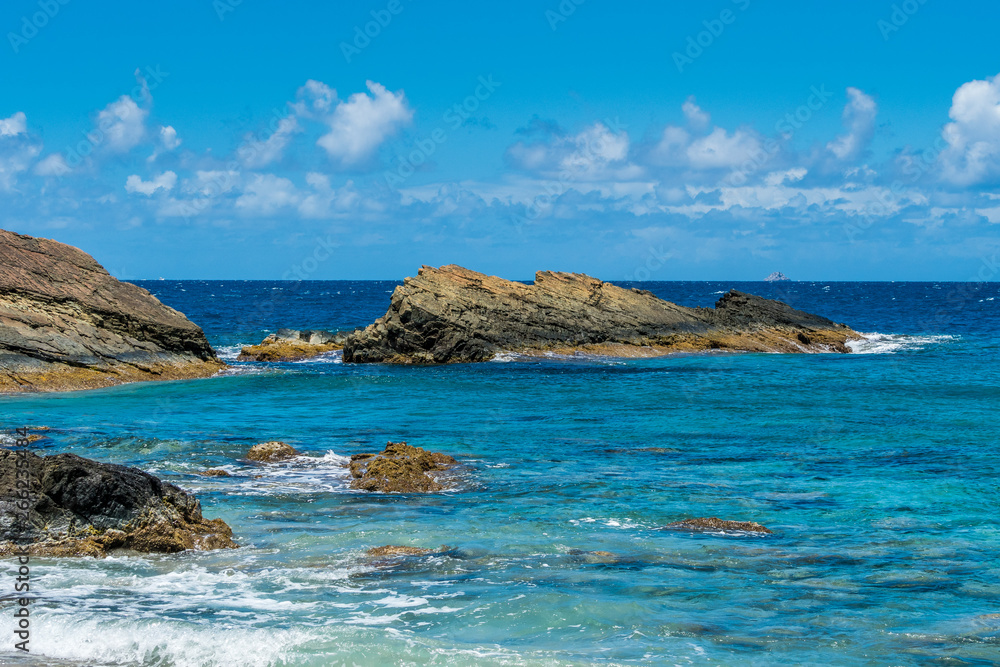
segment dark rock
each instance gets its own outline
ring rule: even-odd
[[[392,493],[435,492],[444,488],[436,478],[427,473],[446,470],[457,463],[454,458],[444,454],[427,451],[421,448],[408,445],[404,442],[397,443],[389,442],[383,452],[376,454],[358,454],[351,457],[350,470],[353,479],[350,486],[354,489]]]
[[[179,312],[162,304],[145,289],[113,279],[90,255],[68,245],[0,230],[0,392],[58,391],[95,388],[136,381],[208,377],[223,368],[200,328]]]
[[[196,474],[208,477],[229,477],[230,475],[227,471],[220,469],[210,469]]]
[[[347,336],[344,346],[345,362],[438,363],[487,361],[500,352],[581,352],[619,356],[652,356],[685,351],[718,350],[773,352],[849,352],[846,342],[861,336],[844,325],[794,309],[783,303],[733,291],[720,298],[714,309],[688,308],[661,300],[645,290],[624,289],[581,274],[538,272],[532,285],[509,281],[450,265],[439,268],[425,267],[394,290],[387,313],[367,328]],[[803,347],[799,334],[806,334],[810,342]]]
[[[375,547],[367,550],[367,555],[375,557],[408,556],[424,555],[436,552],[433,549],[408,546],[386,545],[387,546]]]
[[[296,450],[286,443],[278,441],[272,441],[255,445],[248,451],[247,458],[250,460],[262,462],[273,462],[287,459],[299,455]]]
[[[175,486],[134,468],[96,462],[69,453],[46,457],[9,450],[0,450],[0,554],[13,553],[17,545],[28,545],[30,554],[52,556],[87,555],[100,557],[115,549],[168,553],[197,549],[235,548],[231,529],[221,519],[207,520],[202,516],[199,500]],[[17,506],[22,502],[24,479],[31,485],[26,508]]]
[[[771,530],[756,522],[723,520],[713,517],[697,518],[680,521],[664,526],[662,530],[671,530],[701,532],[728,531],[772,534]]]

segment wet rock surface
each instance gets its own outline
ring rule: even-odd
[[[408,445],[404,442],[395,443],[389,442],[383,452],[375,454],[356,454],[351,457],[350,470],[352,477],[350,488],[360,490],[390,493],[423,493],[441,491],[444,487],[433,473],[446,470],[457,464],[456,458],[443,454],[427,451],[421,448]]]
[[[199,500],[177,487],[135,468],[97,462],[71,454],[43,456],[0,449],[0,553],[14,553],[19,545],[27,545],[30,554],[42,556],[103,556],[114,550],[123,549],[149,553],[173,553],[191,549],[206,550],[235,547],[231,529],[221,519],[207,520],[202,515]]]
[[[714,309],[684,307],[662,300],[645,290],[625,289],[582,274],[550,272],[538,272],[532,285],[499,279],[453,265],[436,268],[423,266],[416,277],[409,277],[393,292],[387,313],[365,329],[348,335],[344,343],[344,362],[435,363],[487,361],[500,352],[540,352],[605,354],[613,356],[654,356],[676,352],[714,350],[773,352],[849,352],[847,341],[862,337],[845,325],[795,309],[783,303],[732,290],[717,301]]]
[[[272,441],[254,445],[249,451],[247,455],[247,459],[260,462],[272,462],[284,460],[299,455],[296,450],[286,443],[278,441]]]
[[[427,548],[409,546],[389,545],[371,548],[366,551],[367,556],[380,557],[405,556],[414,556],[425,555],[436,552],[436,550]]]
[[[715,517],[699,518],[689,519],[669,524],[663,527],[662,530],[669,530],[699,532],[716,532],[720,531],[731,532],[742,532],[772,534],[772,531],[761,524],[755,522],[743,521],[722,520]]]
[[[279,329],[276,334],[270,334],[259,345],[243,347],[237,361],[282,362],[296,361],[314,357],[329,352],[342,349],[343,344],[350,332],[332,332],[320,330],[307,330]]]
[[[82,250],[54,241],[0,231],[0,392],[60,391],[103,387],[127,382],[208,377],[223,368],[201,329],[179,312],[161,303],[142,287],[118,281]]]

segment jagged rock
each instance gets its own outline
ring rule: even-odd
[[[780,272],[774,272],[765,278],[765,282],[789,281],[790,279]]]
[[[310,358],[331,351],[342,349],[343,344],[350,332],[333,332],[318,330],[309,330],[301,331],[289,329],[279,329],[277,333],[268,335],[259,345],[243,347],[237,361],[286,362]]]
[[[356,454],[351,457],[350,470],[353,479],[349,487],[359,490],[403,493],[440,491],[444,488],[435,477],[427,473],[445,470],[458,463],[453,457],[441,453],[429,452],[421,448],[408,445],[404,442],[397,443],[389,442],[383,452],[376,454]]]
[[[247,458],[250,460],[262,462],[273,462],[287,459],[299,455],[296,450],[286,443],[278,441],[272,441],[255,445],[248,451]]]
[[[93,258],[76,248],[51,240],[35,238],[0,230],[0,392],[58,391],[95,388],[136,381],[208,377],[223,368],[200,328],[179,312],[162,304],[145,289],[113,279]]]
[[[625,289],[581,274],[538,272],[532,285],[509,281],[450,265],[439,268],[425,267],[394,290],[387,313],[365,329],[349,335],[344,344],[345,362],[433,363],[489,361],[498,352],[582,352],[620,356],[650,356],[682,351],[721,350],[772,352],[849,352],[846,342],[862,337],[845,325],[794,309],[783,303],[732,290],[717,301],[714,309],[683,307],[660,299],[645,290]]]
[[[666,525],[661,529],[668,530],[682,530],[697,532],[726,531],[733,531],[772,534],[771,530],[756,522],[722,520],[714,517],[697,518],[680,521]]]
[[[202,472],[195,473],[202,476],[211,477],[229,477],[230,475],[227,471],[220,469],[209,469]]]
[[[436,552],[433,549],[409,546],[388,545],[384,546],[371,548],[366,551],[367,555],[375,557],[407,556],[424,555]]]
[[[199,500],[175,486],[134,468],[96,462],[71,454],[44,456],[22,451],[0,450],[0,554],[14,553],[19,545],[28,545],[29,554],[47,556],[91,555],[99,558],[116,549],[168,553],[197,549],[235,548],[231,529],[221,519],[207,520],[202,516]],[[28,502],[23,501],[23,491],[18,481],[30,483]]]

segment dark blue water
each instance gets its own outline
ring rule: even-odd
[[[79,664],[210,665],[449,664],[996,664],[1000,659],[1000,548],[996,413],[1000,403],[998,284],[909,283],[698,283],[637,284],[682,305],[710,305],[730,287],[779,299],[870,334],[851,355],[694,355],[642,360],[552,358],[419,368],[343,364],[336,353],[312,362],[274,365],[244,364],[209,380],[133,385],[95,392],[0,398],[6,422],[49,425],[51,437],[35,446],[141,467],[197,493],[208,516],[225,518],[244,547],[234,552],[38,562],[33,571],[44,594],[35,611],[35,651]],[[366,324],[385,312],[394,283],[159,281],[142,285],[201,325],[225,358],[279,327],[345,329]],[[431,496],[367,495],[347,490],[343,456],[381,448],[390,439],[451,453],[465,463],[456,489]],[[774,535],[693,535],[657,530],[669,522],[700,516],[756,521],[774,530]],[[251,444],[276,438],[309,455],[286,464],[252,465],[242,459]],[[384,544],[452,548],[442,555],[374,563],[363,551]],[[194,473],[209,467],[227,469],[230,478],[203,478]]]

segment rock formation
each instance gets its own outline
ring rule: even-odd
[[[458,462],[452,457],[441,453],[429,452],[421,448],[408,445],[404,442],[397,443],[389,442],[383,452],[376,454],[356,454],[351,457],[350,470],[353,479],[349,487],[354,489],[392,493],[435,492],[444,488],[435,476],[427,473],[446,470]]]
[[[697,518],[676,522],[663,527],[662,530],[672,530],[698,532],[712,532],[727,531],[772,534],[771,530],[756,522],[723,520],[713,517]]]
[[[223,368],[201,329],[179,312],[162,304],[145,289],[113,279],[90,255],[68,245],[0,230],[0,392],[55,391],[94,388],[135,381],[208,377]]]
[[[487,361],[500,352],[582,352],[620,356],[652,356],[682,351],[721,350],[768,352],[849,352],[847,341],[862,337],[845,325],[794,309],[784,303],[733,291],[719,299],[714,309],[684,307],[660,299],[648,291],[622,288],[581,274],[538,272],[532,285],[509,281],[450,265],[439,268],[425,267],[394,290],[387,313],[366,328],[348,336],[344,344],[344,362],[437,363]]]
[[[299,455],[296,450],[286,443],[278,441],[272,441],[255,445],[248,451],[247,458],[250,460],[262,462],[273,462],[287,459]]]
[[[344,341],[351,332],[332,332],[316,330],[301,331],[289,329],[279,329],[278,333],[267,336],[259,345],[243,347],[237,361],[285,362],[296,361],[317,356],[324,353],[341,349]]]
[[[790,279],[780,272],[773,272],[767,276],[764,280],[767,282],[790,281]]]
[[[88,555],[100,557],[115,549],[168,553],[192,549],[235,548],[231,530],[221,519],[207,520],[202,516],[198,500],[175,486],[134,468],[96,462],[69,453],[42,457],[29,452],[2,449],[0,453],[0,554],[14,553],[20,545],[27,545],[30,554],[44,556]]]

